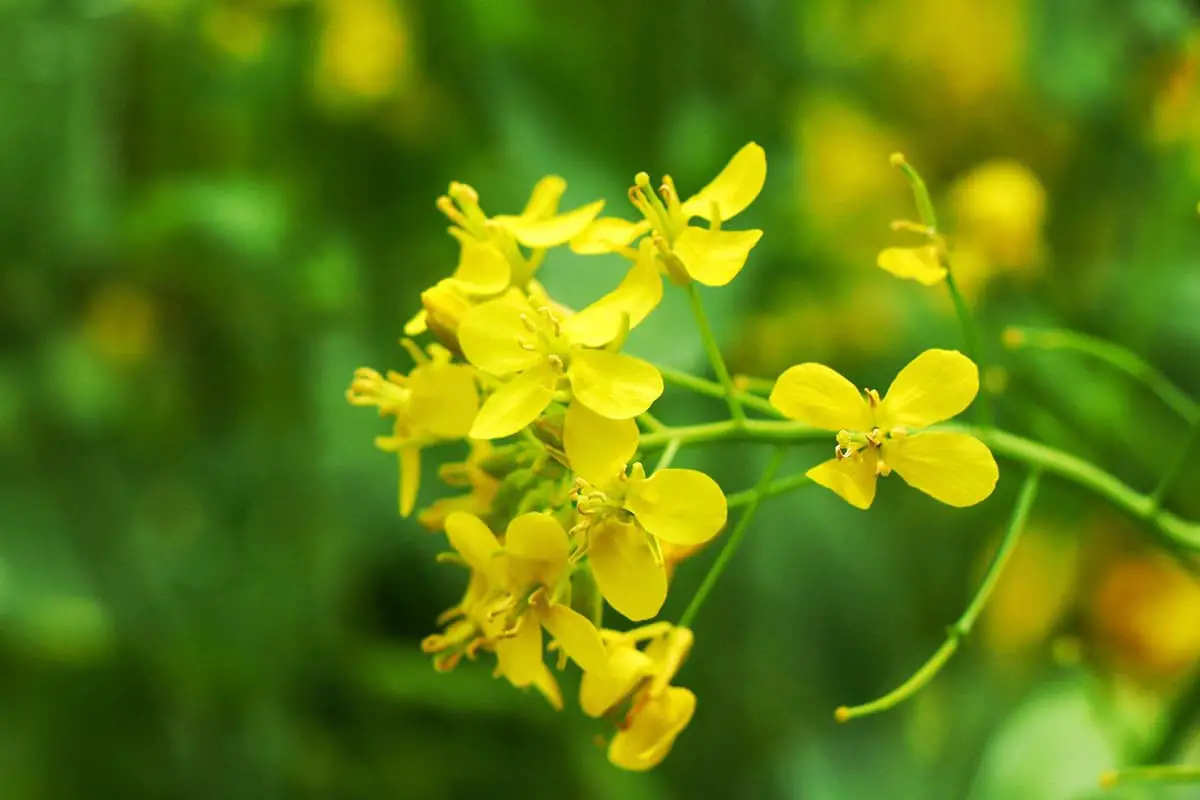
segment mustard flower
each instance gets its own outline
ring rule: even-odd
[[[687,200],[681,201],[670,176],[664,176],[658,195],[652,190],[648,174],[639,172],[629,192],[630,200],[645,218],[640,222],[631,222],[617,218],[599,218],[571,241],[571,248],[578,253],[600,253],[621,250],[645,234],[652,232],[652,240],[667,274],[682,285],[694,280],[709,286],[725,286],[741,271],[751,250],[763,236],[761,230],[723,231],[720,225],[745,209],[760,193],[766,179],[766,158],[762,147],[752,142],[738,151],[713,181]],[[696,217],[708,221],[708,228],[690,224]]]
[[[718,484],[702,472],[685,469],[663,469],[648,478],[640,462],[627,467],[637,448],[639,436],[636,421],[607,419],[582,405],[574,404],[567,410],[563,431],[564,451],[577,479],[577,509],[582,518],[580,528],[586,535],[585,551],[601,594],[616,611],[637,622],[657,615],[667,595],[667,575],[660,542],[690,547],[710,540],[720,532],[727,520],[727,501]]]
[[[399,462],[399,509],[402,516],[409,517],[415,504],[420,480],[420,451],[425,446],[440,441],[464,438],[469,432],[480,407],[474,369],[467,365],[450,363],[450,353],[436,346],[430,350],[432,358],[425,358],[414,346],[411,352],[425,360],[406,375],[390,370],[385,377],[371,368],[359,368],[346,394],[347,399],[352,405],[377,407],[381,416],[391,416],[395,420],[392,436],[376,438],[376,446],[385,451],[397,453]]]
[[[877,266],[899,278],[913,280],[925,286],[934,286],[944,280],[948,270],[941,264],[939,246],[935,244],[928,244],[915,247],[893,247],[882,250],[877,259]]]
[[[572,399],[609,418],[628,419],[644,413],[663,392],[663,380],[653,364],[600,347],[618,342],[629,329],[643,320],[661,299],[661,286],[651,257],[640,258],[616,290],[574,316],[554,306],[547,297],[534,291],[528,295],[515,291],[471,309],[459,328],[459,340],[467,360],[486,372],[505,381],[485,402],[469,434],[475,439],[494,439],[514,434],[536,420],[556,397]]]
[[[607,750],[611,763],[628,770],[643,771],[654,767],[667,756],[677,736],[690,722],[696,706],[696,697],[689,689],[670,685],[692,646],[693,634],[689,629],[674,627],[667,623],[655,623],[628,632],[600,631],[609,653],[608,669],[602,673],[585,672],[581,683],[580,704],[585,713],[595,718],[609,717],[627,702],[628,708]]]
[[[919,430],[953,417],[969,406],[979,390],[978,369],[970,359],[956,351],[933,349],[921,353],[899,372],[882,400],[876,390],[861,393],[851,382],[827,366],[811,362],[790,368],[779,377],[769,401],[786,416],[826,430],[838,431],[834,458],[809,470],[807,475],[816,483],[830,489],[854,506],[865,510],[873,503],[877,477],[896,471],[909,485],[948,505],[966,508],[989,497],[998,478],[998,467],[987,445],[965,433]]]

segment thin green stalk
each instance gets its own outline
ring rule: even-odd
[[[682,371],[660,365],[655,365],[666,382],[705,396],[721,399],[726,397],[726,391],[720,384],[697,377]],[[782,413],[773,407],[768,400],[743,392],[739,392],[738,397],[744,408],[750,408],[776,418],[782,418]]]
[[[640,440],[640,446],[643,451],[665,446],[677,439],[684,445],[721,441],[756,441],[778,443],[831,440],[833,434],[801,423],[786,421],[745,420],[741,422],[728,420],[688,426],[670,427],[663,431],[643,435]]]
[[[1030,348],[1045,350],[1065,350],[1084,354],[1097,359],[1141,382],[1168,407],[1184,419],[1194,424],[1200,420],[1200,405],[1178,386],[1140,356],[1127,348],[1108,341],[1069,330],[1010,326],[1003,334],[1002,340],[1009,349]]]
[[[1106,772],[1100,777],[1100,785],[1104,788],[1113,788],[1119,785],[1131,783],[1200,783],[1200,766],[1165,766],[1136,767]]]
[[[652,474],[668,468],[673,462],[681,447],[681,440],[677,438],[669,441],[655,466]]]
[[[888,694],[872,702],[852,707],[843,706],[836,709],[835,718],[842,722],[888,710],[910,698],[928,684],[952,657],[971,632],[992,594],[1025,526],[1039,486],[1041,471],[1035,468],[1026,478],[1004,536],[975,595],[959,619],[949,628],[947,638],[931,658],[906,681]]]
[[[902,171],[911,186],[921,219],[931,243],[937,246],[938,257],[946,271],[945,282],[953,303],[964,337],[967,354],[979,368],[981,373],[985,371],[986,365],[974,319],[957,285],[940,236],[935,208],[927,186],[922,177],[900,153],[892,154],[891,163]],[[978,421],[983,427],[991,427],[993,423],[990,394],[985,388],[979,395],[976,410]]]
[[[733,420],[740,421],[746,419],[740,395],[732,381],[704,308],[698,285],[693,281],[687,289],[692,309],[708,358],[721,385]]]
[[[747,503],[728,539],[678,622],[678,627],[690,627],[708,595],[709,595],[738,548],[775,474],[781,465],[785,454],[784,447],[778,447],[774,452],[755,490],[756,496]]]
[[[810,484],[812,480],[805,474],[801,473],[772,481],[761,492],[757,489],[752,489],[732,494],[727,496],[727,506],[733,508],[748,505],[758,498],[764,499],[776,496]]]
[[[649,412],[645,412],[637,417],[638,421],[649,431],[660,431],[665,430],[667,426],[655,416]]]

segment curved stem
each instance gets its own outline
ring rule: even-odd
[[[720,384],[697,377],[682,371],[660,365],[655,365],[666,382],[670,383],[702,395],[723,400],[726,396],[725,390]],[[737,395],[744,408],[750,408],[776,418],[783,418],[783,414],[773,407],[766,399],[744,392],[738,392]]]
[[[905,682],[888,694],[872,702],[852,707],[842,706],[836,710],[835,717],[840,723],[890,709],[911,697],[929,683],[945,665],[970,633],[991,595],[1009,559],[1024,528],[1038,489],[1041,471],[1035,468],[1026,478],[1004,536],[975,595],[964,612],[950,628],[946,639],[932,657]]]
[[[660,457],[653,470],[653,474],[668,468],[672,464],[682,445],[681,439],[676,438],[670,440],[666,445]]]
[[[705,600],[717,582],[738,548],[761,501],[766,495],[766,491],[782,463],[785,452],[784,447],[778,447],[773,454],[757,486],[753,491],[754,495],[747,504],[728,539],[678,622],[678,627],[690,627]]]
[[[812,480],[805,474],[797,474],[773,481],[764,488],[747,490],[726,496],[728,507],[733,508],[753,503],[758,498],[764,499],[782,494],[807,485],[811,484]]]
[[[953,303],[964,337],[967,354],[979,369],[981,374],[986,370],[986,365],[974,319],[958,287],[947,258],[945,265],[947,271],[945,281]],[[991,406],[991,396],[985,384],[979,393],[976,411],[978,422],[985,427],[991,427],[994,423]]]
[[[732,417],[735,422],[746,419],[739,393],[733,383],[712,330],[704,308],[698,285],[693,282],[686,287],[694,316],[709,360],[720,383]]]

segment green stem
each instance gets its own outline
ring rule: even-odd
[[[687,289],[694,317],[698,327],[707,356],[722,387],[733,420],[740,421],[746,419],[739,393],[733,383],[704,309],[698,285],[693,281]]]
[[[655,365],[665,381],[702,395],[719,399],[723,399],[727,396],[725,390],[720,384],[697,377],[685,372],[660,365]],[[741,391],[737,396],[744,408],[750,408],[776,418],[783,418],[782,413],[773,407],[768,400]]]
[[[1200,782],[1200,766],[1151,766],[1149,767],[1137,767],[1107,772],[1101,776],[1100,783],[1103,788],[1113,788],[1121,784],[1139,782],[1176,783],[1183,783]]]
[[[1097,359],[1141,382],[1167,406],[1184,419],[1194,424],[1200,421],[1200,405],[1178,386],[1137,354],[1120,345],[1094,337],[1067,330],[1010,326],[1001,337],[1004,343],[1009,349],[1030,348],[1045,350],[1065,350],[1084,354]]]
[[[783,494],[798,488],[809,485],[813,482],[807,475],[802,473],[775,480],[761,490],[753,489],[727,495],[727,506],[733,508],[750,504],[760,497],[764,499]]]
[[[708,595],[709,595],[738,548],[775,474],[781,465],[785,454],[784,447],[778,447],[773,454],[755,490],[755,495],[747,504],[731,534],[678,622],[678,627],[690,627]]]
[[[645,412],[636,419],[649,431],[662,431],[668,427],[655,416],[649,412]]]
[[[652,474],[656,473],[669,467],[680,450],[682,443],[680,439],[676,438],[668,442],[655,466]]]
[[[660,432],[646,434],[640,437],[640,448],[645,451],[668,445],[672,440],[679,440],[683,446],[718,441],[757,441],[778,443],[831,440],[833,434],[801,423],[783,421],[745,420],[741,422],[728,420],[688,426],[672,427]]]
[[[844,722],[890,709],[911,697],[927,685],[945,665],[969,635],[991,596],[1024,528],[1037,493],[1041,471],[1035,468],[1026,478],[1004,536],[988,568],[983,581],[965,611],[949,629],[947,638],[931,658],[906,681],[887,695],[868,703],[851,707],[843,706],[838,708],[835,715],[838,721]]]

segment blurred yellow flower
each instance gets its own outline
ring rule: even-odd
[[[378,101],[408,87],[415,77],[408,21],[403,17],[402,6],[393,0],[322,0],[321,5],[324,12],[324,25],[321,33],[315,79],[317,88],[326,99],[334,103]]]
[[[694,636],[688,628],[673,627],[666,623],[656,623],[627,632],[600,631],[610,655],[605,673],[584,672],[580,691],[580,705],[584,712],[594,718],[608,717],[627,702],[630,706],[609,745],[608,756],[612,763],[627,770],[642,771],[653,768],[667,756],[679,733],[686,727],[695,712],[696,698],[690,690],[670,685],[692,646]]]
[[[725,231],[720,226],[747,208],[762,190],[766,176],[766,156],[761,146],[751,142],[738,151],[718,176],[696,194],[681,202],[671,177],[666,175],[657,195],[651,187],[649,176],[644,172],[637,175],[628,197],[645,219],[636,223],[617,218],[600,218],[570,242],[572,249],[579,253],[602,253],[622,250],[643,235],[653,232],[652,241],[668,275],[678,282],[687,283],[694,280],[709,286],[725,286],[741,271],[751,250],[763,235],[761,230]],[[690,225],[696,217],[710,222],[709,228]]]
[[[614,292],[576,315],[563,315],[552,307],[547,298],[533,294],[528,297],[516,290],[474,308],[465,315],[458,332],[463,353],[475,366],[505,381],[485,402],[470,432],[471,438],[492,439],[513,435],[534,421],[554,399],[564,383],[573,405],[577,402],[611,419],[629,419],[645,412],[663,392],[662,377],[654,366],[634,357],[598,348],[618,340],[629,328],[641,322],[661,298],[661,284],[652,263],[644,260]]]
[[[956,181],[949,193],[950,208],[955,220],[955,237],[959,248],[980,251],[997,269],[1018,270],[1035,267],[1041,259],[1043,250],[1042,232],[1046,213],[1046,192],[1040,180],[1029,168],[1013,160],[992,160],[979,165]]]
[[[402,517],[410,515],[415,504],[420,478],[420,450],[435,441],[459,439],[466,436],[479,409],[479,403],[474,370],[469,366],[449,363],[449,353],[435,346],[431,351],[433,357],[415,367],[408,376],[390,370],[385,377],[371,368],[359,368],[345,396],[352,405],[377,407],[381,416],[393,416],[394,430],[391,436],[376,437],[376,446],[388,452],[397,452],[399,461],[399,506]]]
[[[700,545],[716,536],[727,523],[727,501],[718,484],[702,472],[684,469],[663,469],[648,478],[641,464],[628,465],[638,447],[639,435],[635,420],[614,421],[597,414],[582,405],[574,404],[567,411],[563,429],[563,445],[571,468],[577,477],[576,497],[581,529],[586,533],[588,560],[602,595],[617,611],[635,622],[657,615],[667,595],[667,576],[660,541],[683,547]]]
[[[769,401],[787,417],[824,429],[838,432],[834,458],[808,470],[807,475],[816,483],[830,489],[854,506],[866,510],[874,500],[877,477],[895,471],[911,486],[950,506],[963,507],[979,503],[990,495],[998,478],[998,467],[988,447],[969,434],[941,431],[920,431],[910,434],[910,428],[920,429],[951,418],[967,408],[979,391],[978,369],[972,361],[957,351],[935,350],[922,352],[900,371],[882,399],[874,389],[862,393],[843,376],[823,364],[807,363],[789,368],[778,379]]]
[[[260,56],[263,50],[268,30],[264,12],[233,6],[222,1],[211,7],[204,16],[203,29],[209,40],[232,58],[244,61],[251,61]]]
[[[1078,574],[1078,537],[1057,535],[1051,530],[1034,527],[1025,531],[1012,554],[990,599],[981,622],[981,637],[988,649],[999,656],[1007,658],[1017,657],[1043,645],[1069,610],[1075,597]],[[980,573],[985,565],[980,563]]]

